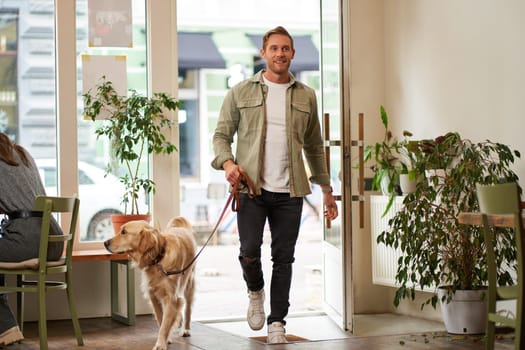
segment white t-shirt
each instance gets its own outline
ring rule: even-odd
[[[268,191],[275,192],[289,192],[289,172],[288,149],[286,133],[286,91],[291,83],[280,84],[271,82],[264,78],[264,82],[268,87],[268,93],[266,99],[266,132],[263,167],[261,175],[262,188]]]

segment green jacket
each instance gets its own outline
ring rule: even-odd
[[[262,70],[250,79],[245,80],[232,88],[227,94],[223,102],[215,132],[213,136],[213,144],[215,156],[211,164],[213,168],[221,170],[224,162],[228,160],[233,160],[244,169],[257,188],[257,194],[260,194],[260,178],[266,133],[265,102],[268,87],[263,83]],[[299,82],[290,73],[291,85],[287,90],[286,129],[288,147],[290,195],[294,197],[302,197],[312,192],[303,160],[303,151],[312,175],[309,180],[313,183],[321,185],[330,185],[330,179],[326,165],[317,108],[317,102],[314,90]],[[234,134],[237,134],[236,145],[236,154],[234,159],[231,145],[234,141]]]

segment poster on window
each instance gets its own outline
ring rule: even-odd
[[[89,37],[88,44],[89,47],[132,47],[132,0],[88,0],[88,33]]]
[[[0,9],[0,104],[0,131],[6,134],[14,141],[19,142],[19,126],[23,122],[19,120],[18,109],[19,109],[17,96],[18,90],[17,80],[18,62],[18,39],[19,35],[18,31],[19,25],[19,21],[18,12],[6,9]]]
[[[125,96],[127,95],[127,81],[126,56],[120,55],[115,56],[107,55],[90,55],[84,54],[82,57],[82,90],[83,94],[88,94],[95,95],[97,86],[106,81],[110,81],[118,95]],[[101,113],[97,119],[105,119],[109,117],[109,112],[107,113]]]

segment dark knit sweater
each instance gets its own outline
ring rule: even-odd
[[[29,167],[25,166],[20,159],[20,166],[12,166],[0,161],[0,213],[7,213],[19,210],[32,210],[34,206],[34,200],[37,195],[45,195],[45,190],[43,185],[36,165],[32,157],[28,156],[30,163]],[[38,256],[41,218],[13,219],[3,226],[3,236],[0,240],[0,261],[20,261]],[[49,246],[48,251],[48,258],[52,260],[57,260],[62,254],[63,244],[54,244]],[[58,225],[53,219],[51,230],[51,234],[63,234]]]

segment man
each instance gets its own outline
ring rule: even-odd
[[[225,97],[213,139],[215,157],[211,165],[216,169],[223,169],[228,182],[233,185],[239,178],[242,171],[248,175],[256,187],[256,195],[254,199],[245,193],[241,194],[239,209],[237,216],[240,244],[239,260],[248,289],[249,303],[247,320],[252,330],[261,330],[266,320],[268,326],[268,343],[286,343],[284,325],[289,306],[289,297],[295,246],[298,235],[304,197],[311,191],[303,160],[303,152],[312,175],[309,180],[321,186],[326,210],[325,217],[333,221],[337,216],[337,206],[333,197],[324,154],[317,109],[317,103],[314,90],[297,81],[288,70],[295,53],[292,36],[280,25],[263,35],[263,45],[260,53],[266,62],[266,69],[233,87]],[[266,219],[271,232],[271,253],[273,264],[270,291],[270,313],[266,319],[264,308],[264,282],[261,264],[261,247]],[[233,156],[232,145],[235,133],[237,135],[236,156]]]

